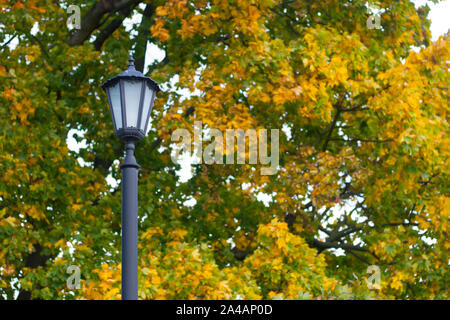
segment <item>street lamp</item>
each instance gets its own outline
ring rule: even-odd
[[[115,132],[118,137],[124,141],[126,153],[124,161],[121,166],[122,172],[122,285],[122,300],[138,300],[138,229],[137,225],[138,195],[138,171],[140,167],[137,163],[134,155],[135,143],[146,136],[148,129],[149,121],[155,95],[160,89],[156,82],[135,69],[134,59],[130,57],[128,69],[120,74],[106,81],[102,86],[107,95]]]

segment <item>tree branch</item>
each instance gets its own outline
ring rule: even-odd
[[[100,50],[103,44],[112,33],[119,28],[122,24],[124,19],[129,16],[134,6],[130,6],[125,8],[120,11],[121,15],[121,16],[115,19],[107,26],[101,31],[94,42],[94,46],[97,51],[101,51]]]
[[[140,72],[144,72],[146,50],[148,41],[151,35],[150,30],[151,19],[155,13],[156,7],[152,1],[145,8],[143,13],[141,22],[138,28],[138,34],[134,50],[135,58],[135,63],[136,69],[140,71]]]
[[[354,251],[369,252],[366,248],[359,246],[347,244],[341,243],[343,244],[324,241],[320,241],[316,239],[313,239],[310,243],[311,246],[316,248],[319,249],[319,253],[327,249],[334,248],[340,248],[347,251]]]
[[[322,150],[324,152],[326,151],[328,143],[329,142],[333,131],[336,126],[336,124],[341,113],[341,108],[337,106],[337,110],[332,122],[329,126],[328,132],[323,145]]]
[[[353,142],[359,142],[378,143],[384,143],[391,142],[394,140],[392,139],[387,139],[383,140],[375,139],[366,139],[352,138],[348,139],[336,138],[329,138],[330,141],[334,141]]]
[[[81,28],[77,30],[67,42],[71,46],[81,45],[84,41],[88,39],[92,33],[99,25],[101,19],[105,13],[110,12],[116,12],[126,8],[138,4],[143,0],[99,0],[87,13],[83,19],[81,23]]]
[[[34,245],[34,251],[26,257],[25,267],[34,269],[40,266],[45,266],[47,261],[52,256],[43,255],[42,252],[42,248],[39,243],[38,243]],[[19,296],[18,294],[17,300],[30,300],[31,298],[31,292],[23,289],[19,291]]]

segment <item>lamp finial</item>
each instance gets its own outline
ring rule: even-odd
[[[128,58],[129,63],[128,68],[133,68],[134,70],[135,65],[134,67],[134,62],[135,60],[131,55],[129,59]]]

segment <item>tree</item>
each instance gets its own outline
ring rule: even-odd
[[[381,5],[381,29],[367,29],[367,20],[372,14],[366,1],[185,0],[151,1],[127,0],[57,1],[44,0],[18,1],[2,0],[0,22],[0,111],[0,167],[0,292],[3,298],[35,299],[120,298],[120,185],[112,187],[105,181],[108,174],[120,181],[118,161],[123,156],[121,143],[114,135],[106,99],[99,84],[123,70],[130,51],[135,56],[137,68],[143,71],[148,42],[165,51],[165,59],[151,63],[149,75],[165,87],[154,104],[150,134],[135,148],[141,169],[139,179],[140,298],[152,299],[184,298],[315,299],[358,298],[447,299],[448,267],[449,165],[448,85],[449,35],[431,43],[427,6],[416,9],[411,1],[384,1]],[[197,164],[189,181],[182,183],[175,171],[180,167],[171,161],[172,132],[179,128],[192,129],[194,121],[202,121],[205,132],[209,129],[281,129],[279,170],[273,175],[261,175],[262,164]],[[364,281],[368,265],[378,265],[381,273],[381,290],[369,290]],[[69,290],[66,285],[68,265],[81,267],[82,290]],[[81,29],[66,29],[68,5],[81,7]],[[75,128],[74,138],[87,144],[77,152],[69,150],[66,141]],[[126,28],[126,18],[140,16],[140,21]],[[257,198],[259,192],[270,196],[267,205]]]

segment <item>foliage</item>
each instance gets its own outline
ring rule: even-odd
[[[140,298],[147,299],[448,299],[448,219],[450,206],[448,96],[449,41],[448,34],[431,43],[427,7],[415,8],[413,2],[388,0],[381,3],[381,29],[368,29],[366,23],[370,15],[367,1],[183,0],[106,0],[100,1],[0,0],[0,238],[0,293],[3,298],[79,299],[116,299],[120,297],[120,184],[112,187],[107,181],[108,175],[120,182],[119,161],[123,157],[122,145],[114,135],[106,98],[99,85],[124,69],[129,52],[135,55],[137,68],[142,70],[148,41],[164,51],[165,59],[151,62],[148,74],[164,87],[155,103],[149,136],[137,144],[136,157],[142,168],[139,175],[139,212]],[[283,129],[280,138],[280,167],[276,175],[260,175],[261,164],[194,165],[192,178],[183,183],[175,172],[180,168],[170,160],[171,134],[177,128],[192,129],[194,120],[202,121],[204,129]],[[71,264],[81,266],[82,290],[68,290],[66,267]],[[381,267],[381,290],[369,290],[365,282],[369,264]],[[81,7],[81,30],[67,29],[68,5]],[[78,151],[68,149],[67,138],[71,136],[87,144]],[[135,16],[142,20],[130,25],[125,18]],[[258,195],[262,193],[270,196],[266,205]]]

